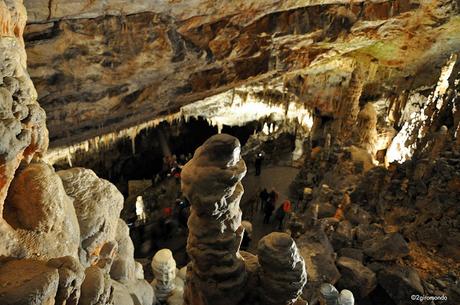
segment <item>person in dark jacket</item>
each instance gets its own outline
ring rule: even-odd
[[[264,209],[264,213],[265,215],[263,223],[265,224],[269,224],[270,220],[270,218],[275,208],[275,207],[272,201],[270,200],[266,202]]]
[[[259,193],[260,205],[260,211],[263,212],[264,212],[264,208],[267,201],[268,201],[269,195],[269,194],[266,188],[265,188]]]

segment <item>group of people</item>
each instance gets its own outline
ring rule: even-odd
[[[275,218],[278,222],[278,230],[282,230],[284,220],[286,216],[291,213],[292,207],[291,203],[288,199],[284,200],[282,204],[277,207],[277,202],[279,198],[278,192],[273,188],[269,193],[265,187],[259,194],[260,209],[264,214],[263,224],[269,224],[274,211],[275,213]]]

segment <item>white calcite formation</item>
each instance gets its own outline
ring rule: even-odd
[[[178,276],[176,269],[176,263],[173,257],[172,252],[168,249],[162,249],[154,255],[151,265],[153,273],[155,278],[151,284],[154,289],[156,300],[161,303],[164,302],[170,305],[179,305],[183,304],[184,281]]]
[[[48,134],[44,112],[37,103],[37,94],[26,69],[26,57],[22,35],[27,15],[21,0],[0,1],[0,105],[0,305],[112,305],[119,290],[125,292],[126,302],[113,304],[152,305],[154,299],[152,287],[143,279],[143,270],[136,270],[133,254],[133,248],[126,225],[119,220],[123,197],[112,184],[96,176],[92,171],[81,169],[70,170],[57,174],[52,167],[40,160],[48,148]],[[127,268],[118,268],[120,276],[116,280],[110,278],[111,270],[122,265]]]
[[[241,180],[246,172],[246,165],[240,157],[241,148],[238,139],[223,133],[212,137],[197,149],[192,160],[184,166],[182,173],[182,191],[191,203],[191,214],[188,221],[189,233],[187,248],[188,253],[191,259],[187,272],[187,283],[185,293],[185,304],[191,305],[200,304],[227,305],[238,304],[244,297],[245,286],[247,279],[244,262],[239,254],[239,247],[242,240],[244,230],[240,223],[242,214],[239,204],[243,191]]]
[[[115,239],[118,220],[123,204],[123,197],[116,187],[107,181],[98,177],[92,170],[80,168],[73,168],[68,170],[57,172],[62,180],[65,189],[68,195],[75,199],[73,202],[80,226],[82,251],[80,259],[89,265],[97,259],[100,250],[106,241]]]
[[[354,305],[355,300],[352,292],[348,290],[344,289],[339,294],[338,290],[332,285],[326,283],[321,285],[320,290],[321,297],[325,305]]]
[[[5,220],[15,229],[27,257],[52,258],[62,256],[68,256],[77,257],[80,240],[80,231],[75,211],[73,207],[71,198],[67,196],[59,176],[54,172],[53,168],[44,163],[34,163],[16,172],[16,176],[11,184],[5,204],[4,215]]]
[[[258,248],[258,255],[260,267],[260,297],[263,305],[284,305],[293,304],[302,293],[302,290],[307,281],[307,275],[305,267],[305,263],[294,241],[288,234],[275,232],[264,237],[259,241]]]

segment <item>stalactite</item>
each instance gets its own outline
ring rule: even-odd
[[[348,92],[345,98],[341,100],[338,111],[338,113],[340,124],[339,128],[337,135],[340,140],[345,142],[351,137],[353,128],[356,122],[358,116],[359,110],[359,103],[362,92],[363,92],[364,84],[363,72],[358,64],[355,69],[352,73],[349,85]]]

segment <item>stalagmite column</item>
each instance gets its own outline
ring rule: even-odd
[[[364,85],[364,80],[362,68],[358,65],[353,72],[350,79],[348,91],[346,95],[338,106],[337,112],[338,118],[334,124],[333,129],[333,133],[337,139],[339,139],[345,142],[351,138],[354,125],[355,125],[360,110],[359,106],[359,102],[363,91]]]
[[[376,153],[375,149],[377,140],[377,113],[373,104],[368,102],[360,111],[357,119],[357,123],[354,129],[354,143],[358,146],[368,151],[372,156]]]
[[[185,304],[192,305],[229,305],[238,304],[245,297],[245,287],[247,280],[244,263],[239,253],[239,248],[242,238],[244,229],[241,225],[241,212],[239,204],[243,191],[241,180],[246,173],[246,166],[240,155],[241,148],[238,139],[223,133],[210,138],[200,147],[196,151],[192,160],[182,170],[182,191],[191,203],[191,214],[188,222],[189,232],[187,250],[191,260],[187,272],[187,284],[185,292]]]
[[[259,263],[261,267],[260,274],[260,297],[263,305],[292,305],[302,293],[303,288],[307,281],[307,275],[304,260],[300,254],[295,242],[288,234],[284,233],[275,232],[265,236],[259,241],[258,248],[258,253]]]

